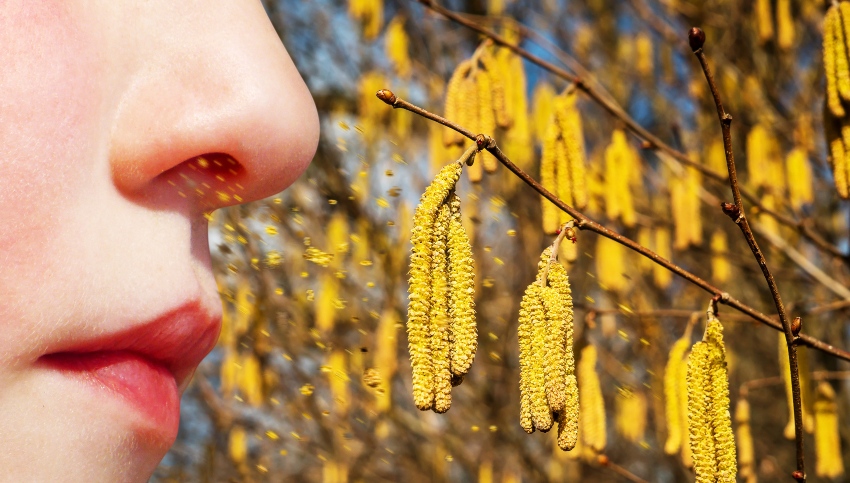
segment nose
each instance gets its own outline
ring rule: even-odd
[[[119,59],[115,73],[120,89],[110,135],[109,159],[113,182],[123,194],[160,204],[183,198],[206,211],[227,205],[267,197],[289,186],[308,166],[318,143],[319,122],[314,102],[259,1],[181,2],[162,1],[142,2],[115,14],[124,25],[109,54]]]

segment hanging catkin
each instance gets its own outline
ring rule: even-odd
[[[682,367],[687,365],[686,354],[691,344],[691,326],[688,326],[684,335],[674,343],[669,353],[664,375],[665,412],[668,434],[664,449],[667,454],[676,454],[682,446],[687,428],[687,418],[685,413],[687,406],[687,393],[681,382]]]
[[[750,407],[749,402],[743,398],[737,402],[735,413],[739,475],[746,483],[756,483],[757,479],[755,464],[754,444],[751,430],[750,417]]]
[[[841,447],[840,426],[838,421],[837,406],[835,399],[835,393],[830,384],[823,380],[818,386],[816,399],[814,404],[815,418],[815,444],[816,462],[815,471],[818,477],[835,478],[844,474],[844,468]]]
[[[728,281],[731,271],[731,265],[728,259],[728,248],[726,235],[724,231],[717,230],[712,233],[710,244],[711,252],[711,258],[712,276],[715,282],[722,283]]]
[[[643,393],[632,389],[623,388],[619,390],[615,399],[616,407],[616,420],[615,418],[617,432],[626,440],[633,443],[639,443],[643,441],[647,420],[647,402]]]
[[[624,275],[625,268],[626,248],[620,244],[614,241],[604,237],[598,237],[594,258],[595,262],[597,280],[602,288],[615,292],[620,292],[626,288],[628,281]]]
[[[756,24],[759,41],[762,45],[773,38],[774,34],[773,20],[770,0],[756,0],[755,4]]]
[[[734,483],[736,479],[737,465],[735,444],[731,424],[727,371],[721,323],[714,317],[709,315],[703,340],[694,345],[688,358],[687,390],[688,394],[688,428],[692,455],[697,483]]]
[[[572,348],[573,326],[573,313],[571,293],[566,269],[552,255],[552,247],[548,247],[541,255],[536,280],[528,286],[521,302],[518,328],[520,348],[520,361],[521,425],[525,431],[530,433],[535,430],[548,431],[557,418],[558,424],[558,444],[564,450],[570,450],[575,446],[578,427],[578,395],[574,373],[575,362]]]
[[[412,65],[409,50],[409,39],[404,27],[405,20],[403,16],[397,14],[390,22],[387,27],[385,37],[385,53],[393,65],[399,77],[406,78],[410,76]]]
[[[606,214],[609,219],[614,220],[619,219],[625,226],[630,227],[634,226],[636,219],[633,198],[633,187],[641,182],[640,163],[638,154],[628,143],[625,133],[619,129],[615,129],[612,134],[611,144],[605,149],[605,196]]]
[[[777,45],[782,49],[789,49],[794,46],[795,36],[795,28],[794,21],[791,10],[791,0],[777,0],[776,5],[776,27]]]
[[[581,441],[595,451],[600,452],[604,450],[607,442],[604,400],[602,395],[600,381],[596,371],[597,353],[596,347],[588,344],[581,352],[581,356],[577,367],[579,390],[582,400],[580,408]]]
[[[460,222],[460,203],[454,191],[464,163],[476,152],[474,147],[466,151],[458,162],[449,164],[441,170],[422,196],[415,212],[411,237],[412,249],[410,266],[409,297],[407,331],[413,378],[413,392],[415,405],[422,410],[433,409],[437,412],[446,412],[451,406],[451,386],[460,383],[474,357],[477,334],[474,318],[473,285],[474,268],[468,238],[462,234],[463,226]]]
[[[793,208],[799,210],[806,204],[812,203],[814,199],[811,168],[809,164],[808,157],[805,149],[801,147],[795,147],[788,155],[785,163],[787,171],[789,202]]]

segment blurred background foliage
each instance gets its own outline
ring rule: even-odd
[[[519,426],[517,314],[522,291],[534,278],[539,253],[554,239],[542,231],[540,197],[501,168],[474,185],[464,176],[458,190],[475,254],[479,349],[470,373],[455,391],[451,410],[442,415],[418,411],[412,401],[405,323],[410,224],[417,200],[438,169],[461,152],[442,146],[443,128],[378,101],[373,93],[383,87],[431,111],[442,113],[446,84],[456,66],[478,47],[483,38],[410,0],[265,0],[266,10],[313,94],[321,117],[322,137],[313,164],[293,186],[276,197],[215,212],[210,219],[210,247],[226,315],[218,347],[203,361],[183,399],[180,434],[151,481],[300,481],[325,483],[395,481],[628,481],[632,477],[599,464],[598,458],[560,452],[554,433],[526,435]],[[706,48],[728,111],[734,116],[733,141],[744,184],[759,194],[763,204],[804,223],[842,254],[848,253],[848,208],[836,194],[822,134],[823,72],[821,53],[824,0],[444,0],[438,3],[509,37],[524,48],[581,76],[663,141],[710,167],[718,165],[720,132],[710,94],[685,38],[691,25],[706,30]],[[667,436],[662,378],[670,349],[693,315],[704,313],[709,295],[596,234],[579,232],[568,263],[576,309],[576,348],[595,344],[607,419],[607,459],[642,481],[693,481],[680,456],[664,453]],[[624,187],[604,162],[605,150],[622,123],[581,94],[578,101],[587,159],[588,215],[670,257],[676,263],[767,314],[776,313],[767,287],[737,228],[718,209],[718,201],[730,201],[728,185],[712,181],[626,136],[636,173]],[[782,481],[793,468],[793,443],[783,436],[788,416],[775,332],[721,306],[728,350],[732,405],[741,399],[741,384],[770,377],[748,389],[755,459],[753,474],[764,481]],[[850,259],[821,249],[797,231],[754,209],[755,224],[786,243],[784,248],[759,237],[792,315],[804,316],[804,332],[841,347],[850,347],[846,316],[850,302],[791,257],[788,246],[842,287],[850,281]],[[505,154],[538,178],[541,140],[551,109],[551,95],[569,85],[518,57],[505,81],[517,86],[520,98],[510,101],[528,125],[494,133]],[[850,433],[847,384],[840,379],[831,381],[837,395],[838,424],[845,454]],[[627,190],[634,206],[634,217],[610,216],[611,192]],[[819,352],[808,351],[809,371],[836,371],[847,367]],[[803,155],[807,173],[786,172],[788,153]],[[816,481],[814,436],[806,435],[808,473]],[[675,211],[688,200],[697,200],[687,215]],[[812,196],[799,195],[808,183]]]

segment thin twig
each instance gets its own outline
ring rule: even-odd
[[[632,473],[623,467],[612,462],[610,460],[607,455],[601,454],[597,456],[597,461],[600,466],[607,468],[630,481],[636,483],[648,483],[647,481]]]
[[[804,443],[801,396],[797,355],[797,344],[800,327],[793,331],[776,282],[760,249],[747,219],[742,199],[732,147],[731,130],[732,116],[725,112],[718,90],[703,50],[706,35],[699,28],[692,28],[689,33],[689,42],[702,68],[714,99],[722,132],[730,184],[735,204],[723,203],[722,209],[739,227],[764,275],[776,307],[785,337],[789,356],[794,414],[797,470],[792,475],[799,482],[805,482]]]
[[[755,379],[747,381],[741,384],[739,389],[739,393],[742,398],[748,398],[750,390],[782,384],[785,379],[781,376],[770,377]],[[810,374],[813,381],[836,380],[843,380],[850,379],[850,371],[815,371]]]
[[[477,143],[479,149],[485,149],[492,154],[508,169],[542,196],[573,217],[577,228],[594,232],[621,244],[662,266],[714,296],[720,296],[720,302],[739,311],[768,326],[780,331],[784,329],[782,325],[771,317],[766,315],[734,298],[726,292],[632,240],[613,231],[589,218],[574,208],[566,204],[512,162],[499,148],[493,138],[482,134],[475,135],[470,131],[444,118],[400,98],[388,90],[383,89],[377,92],[377,97],[394,108],[404,109],[441,124],[458,132]],[[800,338],[801,343],[846,361],[850,361],[850,353],[813,337],[801,333]]]
[[[637,123],[617,102],[602,94],[592,85],[586,82],[584,78],[574,75],[512,43],[503,37],[453,11],[446,9],[430,0],[416,0],[428,8],[444,17],[479,33],[490,39],[495,43],[513,52],[554,75],[574,84],[580,90],[613,116],[623,122],[627,129],[639,138],[645,141],[645,148],[658,150],[667,154],[682,163],[695,168],[708,178],[716,182],[725,183],[728,178],[715,172],[704,165],[689,158],[687,154],[672,147]],[[780,223],[795,229],[819,248],[845,261],[850,264],[850,255],[844,253],[811,229],[808,223],[793,218],[763,205],[758,196],[745,188],[740,188],[744,197],[763,212],[772,216]]]

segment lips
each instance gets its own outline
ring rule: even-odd
[[[64,341],[39,358],[39,364],[75,378],[79,378],[96,388],[115,395],[138,413],[149,425],[153,425],[163,437],[173,439],[176,435],[179,418],[179,389],[187,384],[195,368],[216,343],[220,326],[220,317],[209,314],[198,301],[193,301],[147,322],[116,332],[78,340]]]

